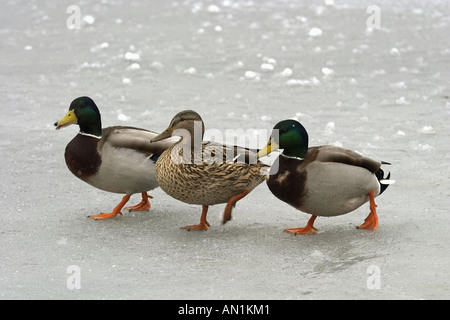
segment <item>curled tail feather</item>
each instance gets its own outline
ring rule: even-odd
[[[390,177],[390,171],[386,177],[384,177],[384,171],[380,168],[375,174],[380,184],[380,195],[384,192],[389,185],[395,183],[395,180],[391,180]]]

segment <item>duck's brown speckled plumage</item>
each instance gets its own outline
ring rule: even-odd
[[[156,177],[160,186],[166,193],[179,200],[189,204],[208,205],[213,205],[227,202],[230,198],[239,194],[246,188],[249,192],[266,180],[267,176],[261,171],[268,167],[259,162],[255,164],[248,164],[240,162],[234,162],[230,159],[216,163],[207,163],[204,159],[211,155],[211,142],[203,143],[201,156],[195,155],[194,151],[191,151],[191,159],[203,159],[201,163],[182,163],[182,159],[184,148],[178,143],[166,150],[160,157],[156,165]],[[216,149],[220,147],[224,150],[230,147],[214,145]],[[180,161],[174,160],[173,156],[178,156]],[[245,149],[241,148],[239,150],[245,151]]]
[[[197,113],[191,110],[186,110],[176,115],[171,122],[169,128],[153,141],[163,139],[171,136],[174,131],[184,129],[185,135],[180,134],[180,140],[162,153],[156,164],[156,177],[161,188],[172,197],[186,203],[202,205],[203,209],[200,225],[188,226],[184,228],[205,230],[209,228],[209,224],[206,220],[207,206],[223,203],[227,203],[224,213],[223,223],[231,219],[231,209],[234,204],[260,184],[267,179],[269,166],[265,165],[256,159],[256,152],[245,148],[224,145],[208,142],[201,143],[204,131],[203,121]],[[197,137],[200,141],[195,142],[194,122],[201,123],[201,133]]]

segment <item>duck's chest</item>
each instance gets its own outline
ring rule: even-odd
[[[98,143],[100,139],[93,137],[79,134],[66,146],[65,153],[65,159],[67,166],[72,173],[79,178],[85,181],[98,172],[101,164],[101,158],[98,152]]]
[[[156,163],[155,170],[156,168],[156,178],[160,186],[166,193],[179,200],[186,202],[192,203],[195,194],[199,189],[199,185],[200,183],[199,178],[196,174],[197,164],[193,164],[189,159],[183,159],[183,150],[177,146],[170,148],[163,152]]]
[[[299,208],[303,204],[306,193],[306,189],[305,186],[307,177],[306,172],[302,171],[293,170],[288,166],[280,164],[277,171],[275,172],[272,171],[270,176],[268,180],[267,179],[267,184],[272,193],[278,198],[294,207]]]

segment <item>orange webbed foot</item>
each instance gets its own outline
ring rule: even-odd
[[[145,191],[143,194],[142,192],[142,201],[138,204],[134,206],[127,207],[124,209],[131,211],[148,211],[151,209],[151,205],[148,199],[152,199],[153,197],[148,195]]]
[[[114,211],[110,213],[103,213],[96,215],[90,215],[89,217],[94,219],[97,220],[102,220],[112,218],[118,215],[118,214],[123,215],[121,211],[117,212]]]
[[[315,227],[311,227],[305,226],[307,227],[297,228],[290,228],[283,230],[286,232],[297,235],[315,234],[317,230]]]
[[[373,213],[372,210],[366,218],[365,221],[362,225],[357,228],[361,229],[372,230],[376,230],[378,226],[378,219],[376,213],[377,212]]]
[[[192,230],[208,230],[210,226],[211,225],[207,222],[205,223],[200,223],[196,225],[192,225],[181,227],[181,229],[185,229],[189,231]]]
[[[283,231],[293,234],[298,235],[315,234],[317,230],[318,229],[313,226],[315,220],[317,216],[312,215],[307,224],[305,227],[297,228],[292,228],[286,229]]]
[[[115,207],[111,213],[102,213],[98,215],[92,215],[88,217],[95,219],[96,220],[102,220],[112,218],[118,215],[118,214],[122,215],[121,210],[128,201],[130,198],[130,196],[129,195],[125,195],[120,203]]]
[[[208,207],[207,205],[203,205],[202,208],[202,213],[200,221],[200,223],[196,225],[191,225],[182,227],[181,229],[187,229],[188,231],[193,230],[208,230],[210,226],[206,219],[207,215]]]

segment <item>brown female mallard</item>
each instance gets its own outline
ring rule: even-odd
[[[178,136],[182,138],[161,154],[156,164],[156,178],[161,188],[172,197],[186,203],[202,205],[202,212],[200,224],[182,227],[189,230],[207,230],[210,226],[206,219],[209,206],[222,203],[227,203],[223,216],[223,223],[231,219],[231,211],[236,202],[244,197],[267,178],[268,166],[256,160],[256,152],[248,149],[236,146],[230,146],[209,142],[203,142],[204,124],[199,114],[191,110],[187,110],[179,113],[173,118],[168,128],[158,136],[152,139],[152,142],[159,141],[173,136]]]

